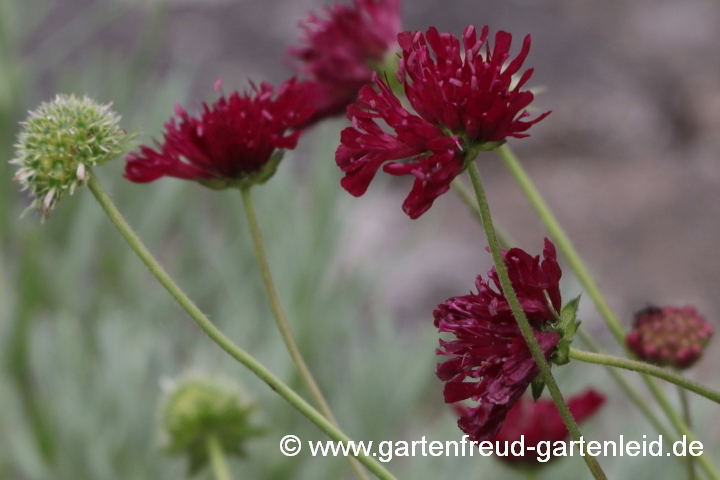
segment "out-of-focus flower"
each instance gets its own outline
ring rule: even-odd
[[[306,75],[315,85],[313,97],[317,111],[309,122],[315,122],[327,117],[345,113],[347,106],[354,102],[360,89],[371,82],[373,71],[384,71],[389,62],[393,71],[396,63],[397,36],[402,30],[402,0],[355,0],[351,6],[338,4],[326,9],[324,17],[312,13],[301,24],[304,34],[302,46],[290,48],[289,53],[295,59],[294,65],[299,74]]]
[[[453,179],[466,168],[479,151],[494,149],[506,141],[507,137],[525,138],[529,128],[547,116],[549,111],[529,121],[527,109],[534,97],[531,92],[521,90],[532,75],[532,69],[525,71],[515,83],[512,76],[519,71],[529,52],[530,36],[525,37],[522,49],[518,56],[507,64],[512,39],[509,33],[501,31],[496,34],[494,48],[490,48],[488,40],[489,30],[486,25],[478,40],[474,26],[468,26],[463,37],[464,56],[459,40],[451,34],[441,34],[432,26],[426,34],[405,32],[397,36],[404,55],[395,77],[404,85],[405,94],[416,113],[406,110],[385,80],[375,77],[375,88],[369,85],[362,88],[355,103],[348,108],[347,115],[353,125],[343,131],[340,145],[336,153],[336,162],[345,173],[342,186],[355,197],[363,195],[380,167],[392,175],[413,175],[416,182],[402,207],[413,220],[427,211],[437,197],[448,190]],[[381,119],[391,128],[390,133],[377,124],[377,119]]]
[[[694,308],[689,306],[681,307],[670,306],[662,307],[655,307],[651,306],[637,313],[635,317],[632,331],[628,334],[626,339],[628,347],[641,359],[663,366],[669,366],[679,369],[688,368],[700,358],[713,333],[712,327],[702,315]]]
[[[501,460],[515,465],[540,466],[546,463],[538,461],[539,451],[537,447],[542,442],[549,442],[553,444],[569,439],[569,432],[553,400],[539,400],[535,403],[528,397],[522,397],[509,411],[502,427],[494,440],[500,442],[510,444],[524,437],[525,447],[521,455],[515,455],[508,449],[507,455],[495,457]],[[593,389],[589,389],[585,393],[571,397],[567,403],[569,409],[577,423],[581,423],[596,413],[605,402],[605,397]],[[549,448],[547,460],[554,458]]]
[[[476,281],[477,293],[449,299],[434,311],[434,323],[439,331],[453,334],[455,338],[449,341],[441,339],[436,354],[452,358],[437,365],[436,375],[444,382],[444,399],[447,404],[469,399],[479,403],[459,419],[458,426],[475,441],[491,440],[500,429],[508,412],[540,371],[513,316],[507,300],[503,293],[494,267],[488,274],[495,289],[479,275]],[[509,270],[511,281],[526,315],[533,326],[534,334],[548,361],[563,334],[551,329],[554,318],[542,291],[549,291],[554,310],[558,310],[561,302],[558,283],[561,275],[553,244],[546,238],[542,261],[517,248],[504,252],[505,263]]]
[[[162,410],[162,422],[165,450],[170,454],[187,456],[189,463],[189,470],[193,474],[206,465],[209,459],[206,443],[209,436],[213,436],[221,445],[224,452],[230,455],[243,456],[246,440],[259,435],[263,432],[254,422],[255,407],[247,401],[242,391],[235,385],[223,380],[195,374],[168,382],[166,396]]]
[[[197,181],[206,186],[216,189],[235,187],[243,188],[250,185],[264,183],[274,174],[285,150],[295,148],[300,132],[296,128],[304,124],[314,111],[308,95],[314,89],[310,84],[297,82],[293,79],[281,84],[277,91],[269,83],[263,83],[258,87],[253,84],[251,93],[232,92],[228,97],[224,95],[210,106],[204,103],[198,118],[193,116],[180,107],[176,106],[176,118],[172,118],[165,124],[164,143],[156,143],[156,149],[142,145],[140,152],[131,154],[126,157],[125,177],[134,182],[141,183],[151,182],[165,176]],[[216,90],[221,89],[218,81]]]
[[[41,208],[46,218],[59,200],[67,193],[72,194],[76,188],[84,182],[91,168],[104,163],[126,152],[134,135],[128,133],[119,126],[120,116],[111,110],[111,104],[101,105],[86,97],[79,99],[74,96],[58,95],[53,101],[41,104],[36,110],[30,112],[26,121],[22,122],[23,128],[19,135],[15,158],[9,163],[19,166],[15,179],[20,182],[24,190],[30,190],[34,198],[31,208]]]

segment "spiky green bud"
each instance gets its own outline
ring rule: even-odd
[[[24,190],[29,190],[34,197],[31,207],[41,209],[46,217],[62,197],[67,193],[72,194],[78,185],[82,185],[91,168],[128,152],[133,135],[128,133],[119,126],[120,117],[111,110],[111,104],[101,105],[86,97],[79,99],[74,96],[57,95],[54,101],[43,103],[35,110],[30,112],[27,120],[21,123],[22,127],[16,146],[16,157],[9,163],[20,166],[14,179],[21,183]]]
[[[191,375],[169,382],[167,395],[162,412],[162,421],[165,439],[165,450],[170,454],[188,456],[190,473],[195,473],[209,462],[207,442],[209,436],[215,437],[221,444],[224,452],[229,455],[244,456],[245,441],[261,434],[263,430],[254,424],[255,407],[245,399],[242,390],[227,381],[200,375]]]

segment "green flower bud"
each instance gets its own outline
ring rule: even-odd
[[[79,99],[74,96],[58,95],[53,101],[41,104],[39,108],[30,112],[26,121],[21,123],[22,127],[16,146],[16,157],[9,163],[20,166],[14,179],[21,183],[24,190],[30,190],[34,198],[30,208],[42,209],[45,218],[66,193],[72,194],[78,185],[82,185],[92,167],[102,164],[128,151],[134,134],[129,134],[118,125],[121,118],[110,109],[111,104],[99,105],[87,97]]]
[[[254,424],[255,407],[245,399],[242,391],[236,386],[226,381],[199,375],[192,375],[170,382],[162,413],[162,421],[165,439],[165,449],[169,454],[188,456],[190,474],[195,473],[209,463],[207,440],[211,435],[219,441],[225,453],[242,457],[244,453],[245,441],[264,432]]]

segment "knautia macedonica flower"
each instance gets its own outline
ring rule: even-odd
[[[125,177],[133,182],[142,183],[151,182],[165,176],[196,181],[210,188],[220,189],[264,183],[274,174],[285,150],[295,149],[301,131],[295,128],[305,123],[314,111],[309,96],[311,85],[291,80],[281,84],[277,90],[267,83],[263,83],[258,87],[252,84],[252,91],[248,93],[233,92],[227,96],[223,95],[212,105],[203,104],[198,116],[193,116],[181,107],[176,106],[176,118],[172,118],[165,124],[164,143],[156,143],[156,149],[143,145],[139,152],[126,156]],[[217,81],[214,90],[222,90],[222,81]]]
[[[338,4],[328,8],[322,17],[312,13],[301,24],[304,34],[302,46],[290,48],[289,53],[295,60],[294,65],[299,74],[307,76],[315,85],[314,100],[317,111],[311,121],[317,121],[326,117],[345,113],[347,106],[354,102],[360,89],[371,82],[373,71],[384,71],[389,63],[393,72],[397,59],[397,36],[402,30],[402,0],[354,0],[352,5]]]
[[[537,447],[542,442],[548,442],[552,446],[569,438],[569,432],[553,400],[539,400],[535,402],[527,396],[522,396],[509,411],[503,425],[494,441],[509,445],[524,438],[525,447],[520,455],[515,455],[508,448],[505,456],[495,455],[498,459],[514,465],[534,467],[543,465],[553,458],[550,447]],[[582,394],[570,397],[567,403],[570,411],[577,423],[582,423],[597,412],[605,402],[605,397],[592,388]]]
[[[703,315],[699,314],[695,308],[688,306],[683,307],[667,306],[665,307],[649,307],[636,314],[632,331],[628,334],[626,339],[628,347],[640,358],[646,361],[663,366],[669,366],[679,369],[688,368],[700,358],[713,333],[713,329]]]
[[[27,120],[21,123],[22,127],[16,146],[16,157],[9,163],[19,166],[15,179],[20,182],[24,190],[29,190],[34,198],[30,208],[40,208],[46,218],[59,200],[67,193],[72,194],[76,188],[84,182],[91,169],[125,153],[133,136],[119,126],[120,117],[111,110],[111,104],[98,104],[86,96],[81,99],[74,96],[57,95],[53,101],[43,103],[35,110],[30,112]]]
[[[437,365],[436,375],[444,382],[444,399],[447,404],[471,399],[479,404],[469,409],[458,421],[458,425],[473,441],[491,440],[499,431],[508,412],[538,374],[539,370],[513,315],[494,268],[487,274],[495,288],[478,275],[476,282],[477,293],[451,298],[434,311],[434,323],[440,332],[452,334],[455,338],[448,340],[441,339],[436,354],[451,358]],[[555,246],[546,238],[542,260],[516,247],[504,253],[504,260],[519,301],[533,328],[534,336],[548,361],[564,335],[552,329],[555,318],[549,304],[556,311],[560,310],[561,301],[559,287],[561,271],[556,259]]]
[[[259,435],[263,432],[254,422],[255,407],[247,401],[242,391],[236,386],[224,380],[198,375],[191,375],[174,380],[170,380],[164,386],[167,391],[161,414],[165,450],[171,455],[182,455],[188,457],[190,473],[195,473],[209,462],[207,446],[208,437],[213,436],[221,445],[225,454],[243,456],[247,440]]]
[[[526,137],[529,128],[547,116],[549,111],[529,121],[527,109],[534,97],[531,92],[521,90],[530,78],[533,70],[527,70],[514,82],[513,77],[520,69],[530,50],[530,36],[525,37],[522,49],[518,56],[507,64],[512,39],[509,33],[501,31],[496,34],[494,48],[489,47],[489,30],[486,25],[478,40],[474,26],[468,26],[463,37],[464,53],[457,38],[449,33],[441,34],[432,26],[426,34],[405,32],[397,36],[403,55],[396,77],[404,86],[405,94],[415,113],[407,111],[384,79],[375,77],[375,86],[366,86],[361,89],[356,103],[348,108],[347,115],[353,126],[343,131],[340,145],[336,153],[336,163],[346,173],[341,185],[354,196],[363,195],[380,167],[392,175],[410,175],[415,177],[414,186],[402,207],[413,220],[427,211],[435,199],[450,188],[450,182],[465,169],[479,151],[495,149],[509,137]],[[391,131],[383,128],[377,123],[378,118],[385,122]]]

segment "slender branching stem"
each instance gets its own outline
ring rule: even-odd
[[[531,326],[518,300],[508,274],[493,225],[489,207],[480,175],[474,160],[469,166],[468,170],[477,198],[483,225],[502,289],[509,303],[514,316],[540,371],[540,376],[545,383],[573,439],[579,441],[582,435],[556,383],[544,354],[535,337]],[[590,455],[585,455],[584,459],[595,479],[600,480],[605,480],[606,477],[596,458]]]
[[[212,340],[231,356],[243,365],[275,391],[292,406],[329,436],[333,440],[346,444],[351,441],[349,437],[253,357],[235,344],[216,327],[201,310],[197,307],[159,264],[125,220],[92,172],[88,172],[87,185],[108,217],[128,244],[162,285],[205,333]],[[371,456],[359,455],[357,459],[381,480],[397,480],[382,464]]]
[[[263,282],[267,295],[269,304],[278,329],[289,353],[300,375],[311,394],[314,401],[325,417],[336,426],[339,425],[305,361],[296,343],[278,296],[273,280],[255,210],[250,186],[241,190],[242,199],[256,255],[257,263],[261,271]],[[352,457],[347,457],[360,480],[369,480],[367,474],[360,464]]]
[[[216,480],[232,480],[232,478],[222,445],[218,438],[213,434],[209,434],[206,439],[206,446],[211,465],[212,470]]]

